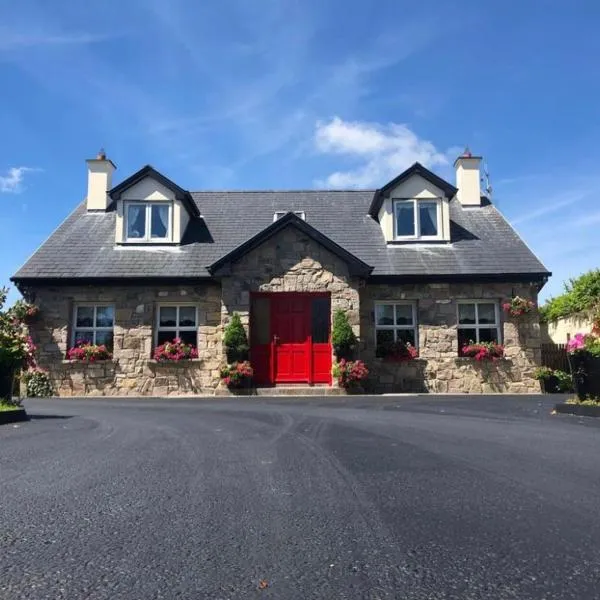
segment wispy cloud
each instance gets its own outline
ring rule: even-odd
[[[405,124],[390,123],[385,126],[377,123],[354,121],[345,121],[336,116],[328,122],[317,122],[314,141],[317,151],[324,154],[343,155],[359,161],[359,166],[346,171],[336,171],[327,176],[323,181],[317,181],[317,185],[337,188],[377,186],[393,177],[416,161],[428,167],[447,165],[453,155],[457,154],[457,147],[440,152],[431,141],[422,139]]]
[[[600,223],[600,211],[589,214],[585,214],[570,221],[566,227],[569,228],[582,228],[596,225]]]
[[[512,223],[516,225],[544,217],[558,211],[563,208],[583,200],[589,196],[592,190],[585,189],[565,193],[545,200],[543,205],[539,208],[512,219]]]
[[[87,33],[86,32],[62,34],[40,33],[22,33],[12,32],[0,29],[0,51],[10,51],[20,49],[43,46],[86,45],[101,42],[113,37],[115,35]]]
[[[20,193],[23,189],[23,182],[25,173],[40,170],[38,169],[23,166],[19,167],[15,167],[9,168],[5,175],[0,175],[0,193]]]

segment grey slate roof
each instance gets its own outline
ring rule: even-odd
[[[210,277],[207,267],[271,224],[276,211],[304,211],[309,224],[373,268],[372,276],[475,276],[515,274],[528,275],[538,279],[549,273],[493,205],[487,202],[481,207],[464,209],[455,198],[450,202],[451,244],[418,244],[386,245],[380,226],[368,213],[375,191],[239,191],[191,192],[203,218],[191,222],[181,246],[163,247],[115,246],[115,212],[88,213],[83,202],[13,277],[16,281],[32,278],[191,278]]]

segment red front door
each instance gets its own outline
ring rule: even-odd
[[[255,373],[255,381],[259,384],[298,383],[331,383],[330,305],[329,294],[319,293],[282,293],[255,293],[252,298],[250,329],[251,335],[251,359]]]
[[[296,382],[310,382],[310,376],[310,308],[307,296],[299,295],[284,294],[271,296],[271,328],[273,336],[273,371],[275,383]]]

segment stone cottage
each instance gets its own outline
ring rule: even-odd
[[[39,349],[39,364],[48,370],[59,395],[149,395],[212,394],[220,388],[219,369],[224,364],[223,329],[234,312],[240,314],[250,340],[250,354],[257,386],[335,386],[332,376],[331,322],[335,310],[344,310],[360,342],[356,353],[370,368],[372,389],[381,391],[484,392],[536,392],[539,388],[532,374],[540,358],[540,334],[537,313],[510,319],[501,307],[517,294],[534,300],[550,274],[488,199],[480,194],[479,158],[466,152],[456,159],[456,186],[417,163],[378,189],[355,191],[260,191],[188,192],[148,165],[113,187],[114,164],[102,153],[88,161],[88,195],[12,278],[21,292],[41,309],[30,331]],[[153,348],[176,337],[197,347],[199,358],[175,363],[153,361]],[[109,346],[112,359],[89,364],[67,360],[68,349],[83,340]],[[478,362],[461,354],[469,341],[502,343],[506,352],[501,360]],[[416,359],[399,363],[380,351],[396,342],[410,343],[419,351]]]

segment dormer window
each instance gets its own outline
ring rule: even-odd
[[[274,213],[274,216],[273,220],[274,222],[278,220],[287,214],[287,212],[285,211],[279,211]],[[303,220],[306,220],[306,216],[304,211],[291,211],[298,217]]]
[[[441,239],[442,223],[441,224],[442,212],[441,199],[420,199],[411,198],[407,199],[393,199],[394,215],[394,234],[396,240],[437,240]]]
[[[131,242],[164,242],[171,241],[172,237],[172,215],[173,205],[169,202],[125,202],[125,221],[126,241]]]

